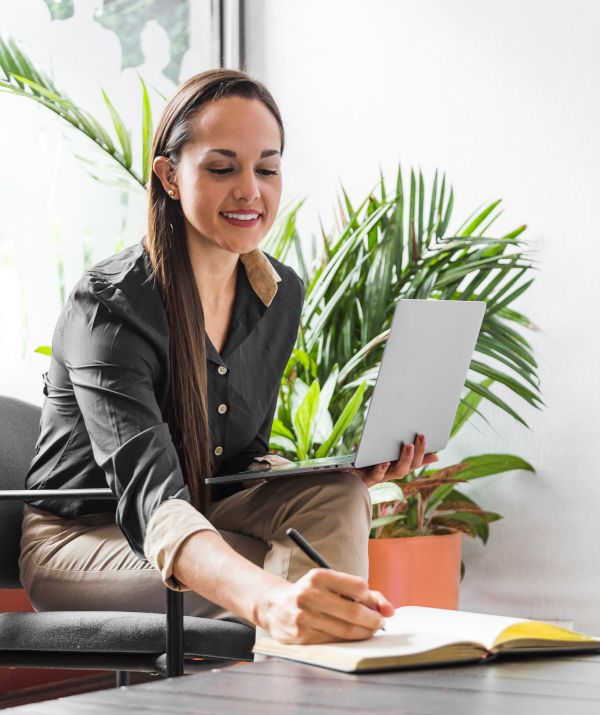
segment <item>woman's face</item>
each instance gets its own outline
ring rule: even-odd
[[[188,240],[213,243],[236,254],[246,253],[257,247],[272,225],[277,214],[282,188],[280,156],[281,137],[278,123],[272,113],[261,101],[230,97],[205,104],[194,117],[193,138],[183,145],[179,164],[174,177],[169,178],[169,161],[163,157],[157,157],[154,162],[154,170],[160,178],[166,191],[174,190],[173,200],[180,200],[185,220]],[[232,218],[232,213],[242,218]]]

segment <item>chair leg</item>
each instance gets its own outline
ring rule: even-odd
[[[116,671],[116,687],[129,686],[130,684],[130,675],[129,671]]]
[[[166,663],[167,677],[177,677],[184,674],[183,630],[183,592],[179,591],[175,591],[167,587],[166,592]]]

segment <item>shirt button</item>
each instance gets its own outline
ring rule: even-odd
[[[220,456],[223,452],[223,448],[221,446],[217,446],[214,451],[214,453],[216,456]]]
[[[218,411],[220,414],[224,414],[227,410],[227,406],[224,404],[222,404],[218,406]]]
[[[219,366],[218,369],[218,373],[221,375],[223,375],[227,373],[227,368],[223,366]]]

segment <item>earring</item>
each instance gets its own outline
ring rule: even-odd
[[[170,197],[173,197],[175,193],[174,190],[169,190],[168,193]]]

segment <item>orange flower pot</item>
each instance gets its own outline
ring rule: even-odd
[[[395,607],[413,605],[458,610],[461,563],[461,547],[462,535],[459,531],[448,534],[416,537],[373,539],[369,539],[369,585],[372,590],[380,591]]]

